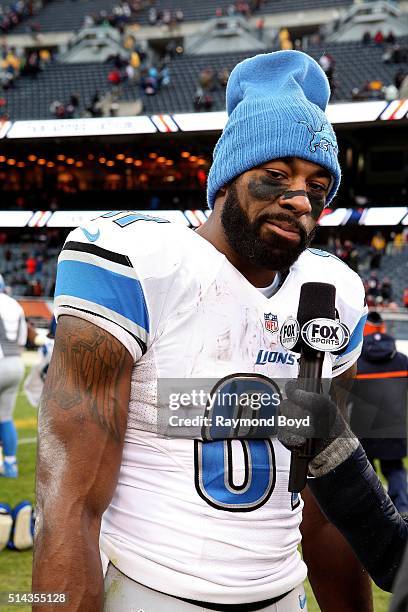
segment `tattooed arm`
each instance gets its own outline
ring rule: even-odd
[[[103,610],[103,580],[99,549],[99,536],[101,517],[112,497],[117,481],[123,447],[127,418],[133,360],[122,344],[107,332],[88,322],[72,316],[64,316],[59,319],[54,349],[45,384],[39,415],[39,443],[37,463],[37,513],[33,573],[33,592],[66,592],[69,598],[68,609],[72,612],[79,610]],[[33,610],[49,612],[50,607],[34,606]]]

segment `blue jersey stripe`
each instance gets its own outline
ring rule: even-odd
[[[137,280],[88,263],[77,261],[65,260],[58,263],[55,297],[66,295],[89,301],[110,309],[148,331],[149,331],[149,317],[141,283]]]
[[[349,342],[345,350],[341,354],[342,357],[347,354],[356,349],[363,340],[363,332],[367,317],[367,314],[364,314],[360,319],[353,331],[350,338]]]

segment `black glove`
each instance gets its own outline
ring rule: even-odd
[[[280,403],[279,410],[280,416],[286,418],[286,425],[279,426],[277,437],[284,446],[290,450],[300,449],[305,443],[307,438],[315,439],[313,457],[317,456],[320,452],[326,448],[337,438],[352,435],[337,406],[326,396],[316,393],[305,391],[300,388],[298,380],[292,380],[287,383],[285,387],[287,398]]]

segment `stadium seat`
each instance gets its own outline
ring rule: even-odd
[[[91,0],[85,1],[55,0],[46,6],[35,16],[26,20],[14,28],[13,33],[23,33],[32,25],[38,24],[41,32],[74,31],[79,29],[83,23],[86,14],[96,14],[102,11],[110,12],[116,3],[111,0]],[[209,0],[204,3],[193,0],[158,0],[153,4],[158,11],[166,9],[173,11],[180,8],[184,14],[184,21],[199,21],[214,17],[217,9],[222,8],[225,12],[231,3],[230,0]],[[344,7],[352,4],[352,0],[267,0],[255,14],[260,15],[301,11],[323,8]],[[131,21],[144,25],[148,25],[148,4],[140,11],[133,14]]]

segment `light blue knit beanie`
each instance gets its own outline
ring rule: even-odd
[[[274,159],[285,157],[296,157],[313,162],[327,169],[334,178],[327,199],[327,204],[332,200],[338,189],[341,177],[336,136],[325,114],[330,95],[330,90],[327,78],[320,66],[308,55],[298,51],[280,51],[266,54],[261,54],[243,61],[234,68],[227,83],[226,98],[228,121],[214,149],[213,163],[208,176],[207,193],[208,206],[212,209],[219,189],[244,172]]]

